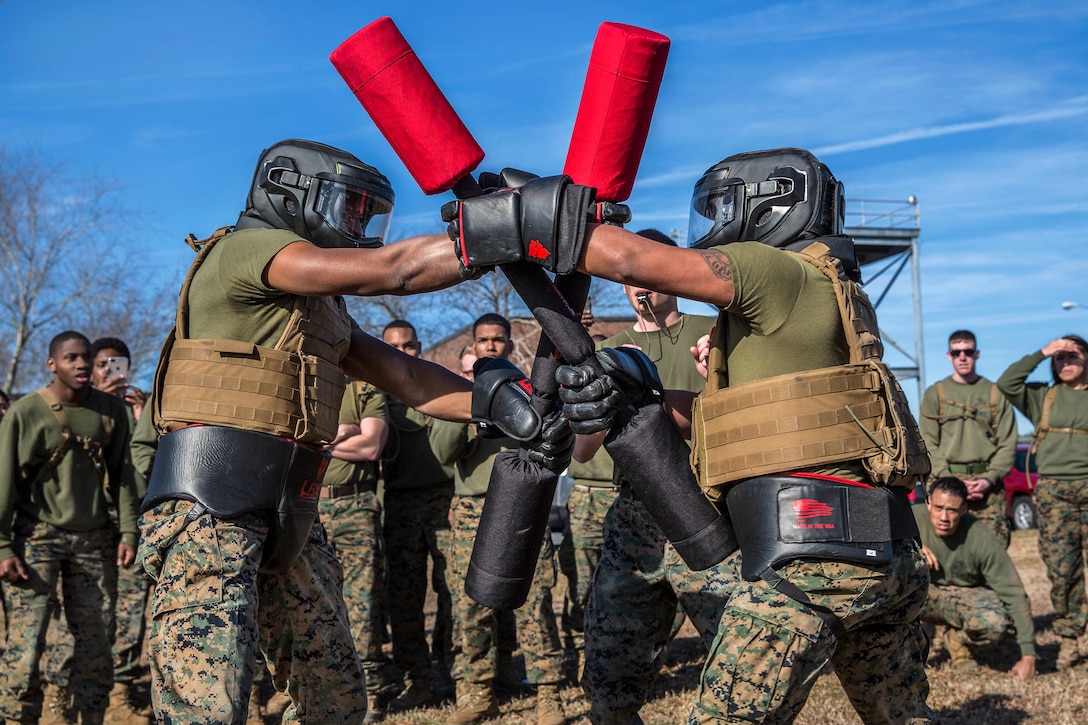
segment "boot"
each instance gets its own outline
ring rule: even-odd
[[[72,700],[67,690],[52,683],[49,683],[44,687],[42,713],[39,721],[41,725],[75,725],[78,717],[73,707]]]
[[[367,711],[363,721],[367,725],[372,725],[381,722],[384,718],[384,708],[379,698],[378,691],[368,691],[366,696],[367,702]]]
[[[391,709],[398,711],[405,711],[430,706],[434,701],[434,697],[426,681],[409,679],[404,690],[394,701],[391,705]]]
[[[262,704],[261,687],[259,683],[253,683],[251,690],[246,725],[264,725],[265,721],[265,709]]]
[[[110,725],[148,725],[152,722],[150,718],[134,709],[131,698],[132,688],[128,683],[115,682],[109,697],[109,703],[105,718],[105,722]]]
[[[1055,664],[1056,669],[1063,670],[1071,668],[1079,661],[1080,657],[1079,650],[1076,638],[1068,637],[1062,637],[1059,652]]]
[[[949,628],[945,628],[944,639],[945,647],[949,653],[950,657],[950,664],[952,667],[962,671],[972,671],[978,669],[978,665],[969,649],[959,636],[955,629]]]
[[[537,705],[536,709],[537,725],[564,725],[566,721],[558,686],[551,684],[537,686]]]
[[[496,665],[493,684],[494,691],[499,694],[513,696],[523,696],[531,693],[531,689],[518,675],[515,669],[512,652],[499,650],[496,655]]]
[[[486,683],[459,683],[457,705],[446,721],[446,725],[470,725],[499,715],[499,710],[491,684]]]

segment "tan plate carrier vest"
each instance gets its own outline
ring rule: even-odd
[[[702,489],[713,502],[723,500],[729,484],[753,477],[858,460],[876,485],[912,487],[917,477],[930,472],[929,458],[917,424],[899,384],[881,359],[883,352],[875,312],[866,294],[845,273],[826,245],[817,241],[800,252],[791,252],[817,268],[832,281],[850,353],[849,364],[780,375],[728,388],[725,339],[727,312],[723,311],[714,330],[708,364],[708,383],[694,404],[692,463]]]
[[[230,232],[230,227],[223,227],[204,242],[187,241],[200,250],[189,271],[180,294],[175,327],[164,344],[156,374],[153,406],[154,424],[160,435],[182,426],[195,423],[226,426],[292,438],[303,443],[322,443],[335,439],[346,380],[340,364],[350,343],[351,323],[342,298],[296,296],[294,309],[278,342],[271,348],[231,339],[188,339],[188,293],[196,272],[216,243]]]

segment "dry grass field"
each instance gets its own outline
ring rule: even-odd
[[[946,725],[1082,725],[1088,722],[1088,668],[1082,665],[1072,671],[1056,672],[1053,666],[1058,641],[1048,627],[1052,615],[1044,566],[1038,554],[1036,531],[1014,532],[1010,552],[1029,592],[1036,625],[1039,650],[1038,677],[1027,683],[1013,681],[1006,673],[1020,655],[1012,640],[979,655],[980,669],[970,674],[950,669],[947,656],[939,650],[932,652],[928,672],[931,687],[930,704]],[[689,623],[670,647],[669,663],[660,674],[650,701],[641,713],[646,725],[676,725],[685,721],[701,666],[700,647]],[[859,722],[836,678],[830,674],[820,678],[796,723],[802,725],[853,724]],[[501,717],[490,722],[500,725],[530,725],[535,722],[535,702],[532,698],[500,699]],[[391,725],[440,725],[453,705],[389,715],[385,721]],[[588,704],[577,687],[569,686],[563,692],[570,723],[587,723]]]
[[[1088,722],[1088,667],[1081,665],[1072,671],[1056,672],[1052,664],[1057,652],[1057,639],[1049,629],[1052,612],[1044,566],[1038,554],[1036,531],[1014,532],[1010,549],[1030,596],[1035,620],[1040,657],[1037,678],[1025,683],[1012,680],[1006,673],[1019,657],[1015,643],[1010,640],[978,656],[979,670],[967,673],[950,668],[947,655],[939,650],[932,652],[928,672],[931,689],[930,703],[945,725],[1082,725]],[[701,669],[701,646],[690,623],[686,623],[678,638],[670,643],[668,660],[641,715],[646,725],[675,725],[685,722]],[[835,675],[827,674],[819,680],[797,721],[797,725],[859,724]],[[532,697],[500,698],[501,716],[489,722],[499,725],[530,725],[535,722],[535,701]],[[452,701],[438,707],[388,715],[384,721],[390,725],[441,725],[452,708]],[[587,723],[588,704],[579,688],[570,683],[562,690],[570,724]]]

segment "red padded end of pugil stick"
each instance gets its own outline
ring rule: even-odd
[[[423,191],[428,195],[447,191],[479,165],[485,154],[393,22],[389,17],[381,17],[355,33],[331,53],[330,60]]]
[[[576,183],[596,187],[598,200],[621,202],[630,196],[646,141],[671,42],[665,35],[629,25],[606,22],[600,25],[594,44],[564,170]]]

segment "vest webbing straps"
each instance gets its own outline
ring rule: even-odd
[[[61,403],[46,385],[36,391],[51,410],[56,418],[62,433],[62,441],[39,470],[33,481],[32,486],[44,480],[60,463],[74,442],[78,443],[87,453],[99,475],[101,484],[106,481],[106,468],[102,450],[112,440],[113,422],[109,416],[103,413],[101,417],[106,439],[103,443],[89,437],[73,435],[68,419]]]
[[[1051,385],[1046,395],[1042,399],[1042,413],[1039,417],[1039,425],[1035,427],[1035,434],[1031,441],[1030,453],[1034,453],[1042,442],[1046,438],[1048,433],[1065,433],[1073,435],[1088,435],[1088,430],[1082,430],[1078,428],[1053,428],[1050,424],[1050,409],[1054,404],[1054,398],[1058,396],[1058,385]]]
[[[979,408],[972,406],[947,398],[943,381],[938,381],[935,385],[938,398],[938,410],[936,416],[924,415],[928,418],[943,423],[950,420],[965,419],[973,420],[983,428],[989,442],[993,445],[997,446],[997,409],[999,392],[996,385],[990,383],[990,395],[988,405],[990,412],[990,420],[988,425],[978,418]],[[959,409],[963,412],[945,414],[944,409],[945,405]]]

